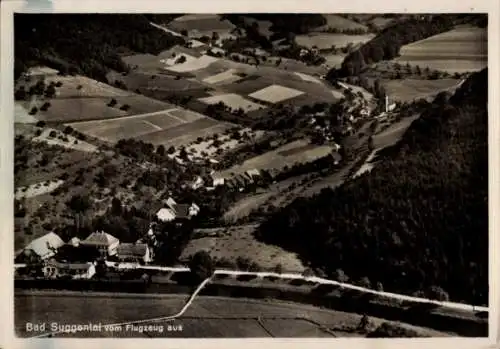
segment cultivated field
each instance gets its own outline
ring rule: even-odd
[[[256,225],[250,224],[249,225],[233,226],[226,228],[202,229],[196,231],[196,234],[216,235],[192,239],[183,252],[181,259],[186,258],[200,250],[207,250],[213,257],[224,258],[234,261],[239,257],[247,258],[264,268],[272,269],[278,264],[282,264],[284,270],[301,272],[304,268],[301,262],[295,254],[284,250],[276,246],[268,245],[260,242],[255,239],[253,235]]]
[[[211,14],[193,14],[179,17],[175,19],[168,24],[168,28],[177,32],[181,32],[183,29],[187,31],[189,37],[198,37],[207,36],[212,37],[212,33],[215,32],[219,35],[219,39],[217,41],[219,44],[223,39],[235,37],[231,33],[235,26],[230,22],[226,20],[222,20],[219,15]]]
[[[403,80],[391,80],[383,81],[383,85],[389,97],[393,100],[397,100],[405,102],[423,98],[432,98],[440,92],[452,88],[458,84],[461,80],[453,79],[425,80],[421,79],[405,79]]]
[[[295,39],[297,44],[309,48],[313,48],[313,46],[319,49],[326,49],[330,48],[334,46],[338,48],[347,46],[349,44],[355,45],[364,43],[370,40],[374,37],[374,34],[356,35],[337,34],[331,33],[308,33],[310,34],[297,35]]]
[[[248,100],[237,94],[230,93],[228,94],[224,94],[198,99],[203,103],[211,105],[216,104],[222,102],[233,110],[242,109],[246,112],[254,111],[255,110],[267,108],[265,106]]]
[[[344,61],[345,57],[344,55],[336,54],[329,54],[327,55],[323,55],[323,56],[326,60],[325,64],[329,67],[334,68],[340,68],[343,61]]]
[[[322,337],[347,335],[343,330],[356,328],[361,319],[361,315],[326,309],[300,304],[275,300],[271,302],[267,301],[241,298],[198,296],[184,314],[178,319],[171,321],[145,322],[141,325],[163,325],[165,330],[162,334],[153,330],[146,333],[124,331],[119,332],[79,333],[81,337],[168,337],[195,337],[199,338],[230,337]],[[35,293],[21,292],[15,295],[14,306],[16,310],[14,318],[16,334],[21,337],[28,337],[25,324],[29,322],[38,323],[82,324],[99,322],[105,324],[144,320],[172,315],[181,310],[188,296],[182,295],[103,294],[99,293],[90,295],[76,292],[39,292]],[[437,337],[446,336],[446,334],[432,330],[403,324],[397,324],[415,330],[420,334]],[[370,317],[371,328],[381,324],[384,320]],[[181,325],[184,330],[168,332],[166,328],[170,325],[176,327]],[[351,336],[363,336],[351,332]],[[76,334],[67,334],[62,336],[70,337]],[[95,314],[99,314],[99,319],[95,319]],[[140,312],[136,309],[140,303]]]
[[[68,125],[81,132],[103,140],[109,142],[114,143],[121,139],[136,138],[156,145],[163,144],[176,145],[189,143],[188,139],[200,137],[202,135],[210,135],[225,129],[225,125],[198,113],[180,108],[173,107],[159,112],[141,114],[118,119],[94,121],[73,123]]]
[[[274,84],[267,87],[250,94],[249,95],[250,97],[270,103],[277,103],[297,97],[305,93],[304,92],[291,88]]]
[[[450,72],[468,72],[480,70],[487,66],[487,28],[464,27],[460,27],[402,47],[400,53],[402,55],[395,60],[405,64],[419,65],[421,68],[428,67],[432,69]]]
[[[331,146],[325,145],[319,146],[315,145],[311,145],[307,139],[302,139],[287,144],[274,150],[247,160],[240,165],[236,165],[219,173],[219,177],[230,177],[234,174],[238,174],[253,169],[280,169],[286,166],[290,167],[297,163],[309,162],[332,153],[333,149]]]
[[[17,123],[36,123],[38,120],[33,116],[29,114],[30,107],[29,104],[15,102],[14,107],[14,122]]]
[[[299,76],[302,80],[310,82],[318,83],[319,84],[323,84],[323,83],[320,79],[308,74],[301,73],[299,72],[295,72],[295,75]]]

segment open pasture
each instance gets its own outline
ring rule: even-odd
[[[319,49],[327,49],[333,46],[338,47],[344,47],[350,44],[355,45],[364,43],[370,40],[374,37],[374,34],[356,35],[337,34],[331,33],[309,33],[302,35],[297,35],[295,39],[298,45],[306,47],[311,48],[315,47]]]
[[[227,94],[215,95],[214,96],[198,99],[202,102],[211,105],[216,104],[222,102],[229,107],[234,110],[241,108],[246,112],[266,108],[265,106],[248,100],[237,94],[231,93]]]
[[[402,80],[388,80],[383,82],[383,85],[389,97],[394,100],[398,100],[404,102],[411,101],[417,99],[433,97],[442,91],[452,88],[458,84],[461,80],[453,79],[425,80],[418,79],[406,79]]]
[[[97,97],[107,97],[111,98],[116,97],[124,97],[130,95],[131,93],[83,76],[77,76],[49,76],[45,78],[46,84],[50,84],[51,82],[58,83],[58,82],[63,84],[61,86],[56,88],[56,93],[55,98],[74,98]]]
[[[234,176],[232,175],[243,173],[249,170],[256,169],[262,170],[263,169],[281,169],[286,166],[290,167],[298,163],[310,162],[332,153],[333,149],[330,145],[310,145],[310,142],[306,139],[300,139],[284,145],[276,149],[249,159],[240,164],[219,172],[218,177],[227,178]]]
[[[428,67],[432,69],[446,71],[451,73],[456,72],[467,72],[480,70],[487,66],[487,28],[465,27],[459,27],[447,32],[436,35],[413,43],[402,47],[400,51],[400,56],[395,60],[401,63],[415,65],[419,65],[421,68]]]
[[[38,120],[33,116],[28,113],[30,109],[28,104],[24,103],[15,102],[14,107],[14,122],[17,123],[25,123],[27,124],[32,123],[36,123]]]
[[[329,67],[332,68],[340,68],[343,61],[344,61],[345,57],[344,55],[340,54],[326,54],[328,55],[323,55],[323,56],[326,60],[325,64]]]

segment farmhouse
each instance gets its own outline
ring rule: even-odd
[[[34,240],[25,247],[22,252],[30,251],[30,252],[34,253],[38,256],[43,260],[47,259],[53,256],[57,253],[57,249],[64,245],[64,241],[56,234],[52,232]]]
[[[152,261],[152,252],[146,243],[123,243],[118,246],[117,251],[117,257],[120,262],[131,262],[148,263]]]
[[[112,256],[116,254],[117,248],[119,244],[119,240],[115,237],[103,231],[96,231],[90,235],[84,240],[80,242],[80,245],[85,246],[90,246],[95,248],[103,255]]]
[[[47,278],[62,278],[66,277],[74,279],[90,279],[96,272],[94,263],[61,263],[55,260],[51,259],[44,265],[43,270],[44,276]]]
[[[166,222],[172,221],[178,219],[189,219],[198,214],[200,210],[199,206],[194,203],[190,204],[177,204],[173,198],[169,197],[165,203],[166,207],[162,208],[155,214],[159,221]]]

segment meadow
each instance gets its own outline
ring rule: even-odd
[[[337,14],[323,14],[327,22],[324,26],[316,28],[314,30],[325,30],[329,28],[333,28],[342,30],[349,29],[360,29],[367,30],[368,28],[362,24],[346,18]]]
[[[480,70],[487,66],[487,28],[465,27],[458,27],[450,31],[427,38],[402,47],[400,51],[400,56],[395,61],[405,64],[418,65],[422,68],[427,67],[437,70],[446,71],[450,73],[457,72],[470,72]]]
[[[458,84],[460,80],[448,78],[449,79],[430,80],[414,79],[392,80],[387,80],[382,82],[387,94],[392,100],[396,100],[404,102],[407,102],[423,98],[427,99],[432,98],[440,92],[451,89]]]

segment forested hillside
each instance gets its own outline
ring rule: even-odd
[[[449,101],[441,97],[413,123],[390,158],[386,158],[369,173],[348,182],[335,190],[325,189],[315,197],[298,199],[263,223],[257,235],[261,239],[296,252],[313,267],[321,268],[334,278],[402,293],[424,295],[431,297],[471,303],[488,304],[488,213],[487,92],[487,69],[471,76]]]
[[[19,76],[26,68],[36,64],[43,64],[60,70],[66,73],[80,73],[104,82],[107,69],[113,69],[126,72],[127,68],[120,58],[119,52],[158,53],[176,44],[183,43],[183,39],[161,31],[151,26],[149,22],[152,16],[136,14],[16,14],[14,18],[15,36],[15,77]]]
[[[365,66],[384,60],[391,60],[399,55],[400,48],[404,45],[450,30],[456,25],[463,24],[470,24],[485,27],[487,24],[487,15],[456,15],[446,14],[444,15],[424,15],[421,17],[413,17],[386,28],[380,32],[377,36],[363,45],[357,50],[349,54],[344,60],[340,69],[334,69],[330,70],[327,76],[330,80],[335,78],[356,75],[360,73]]]

